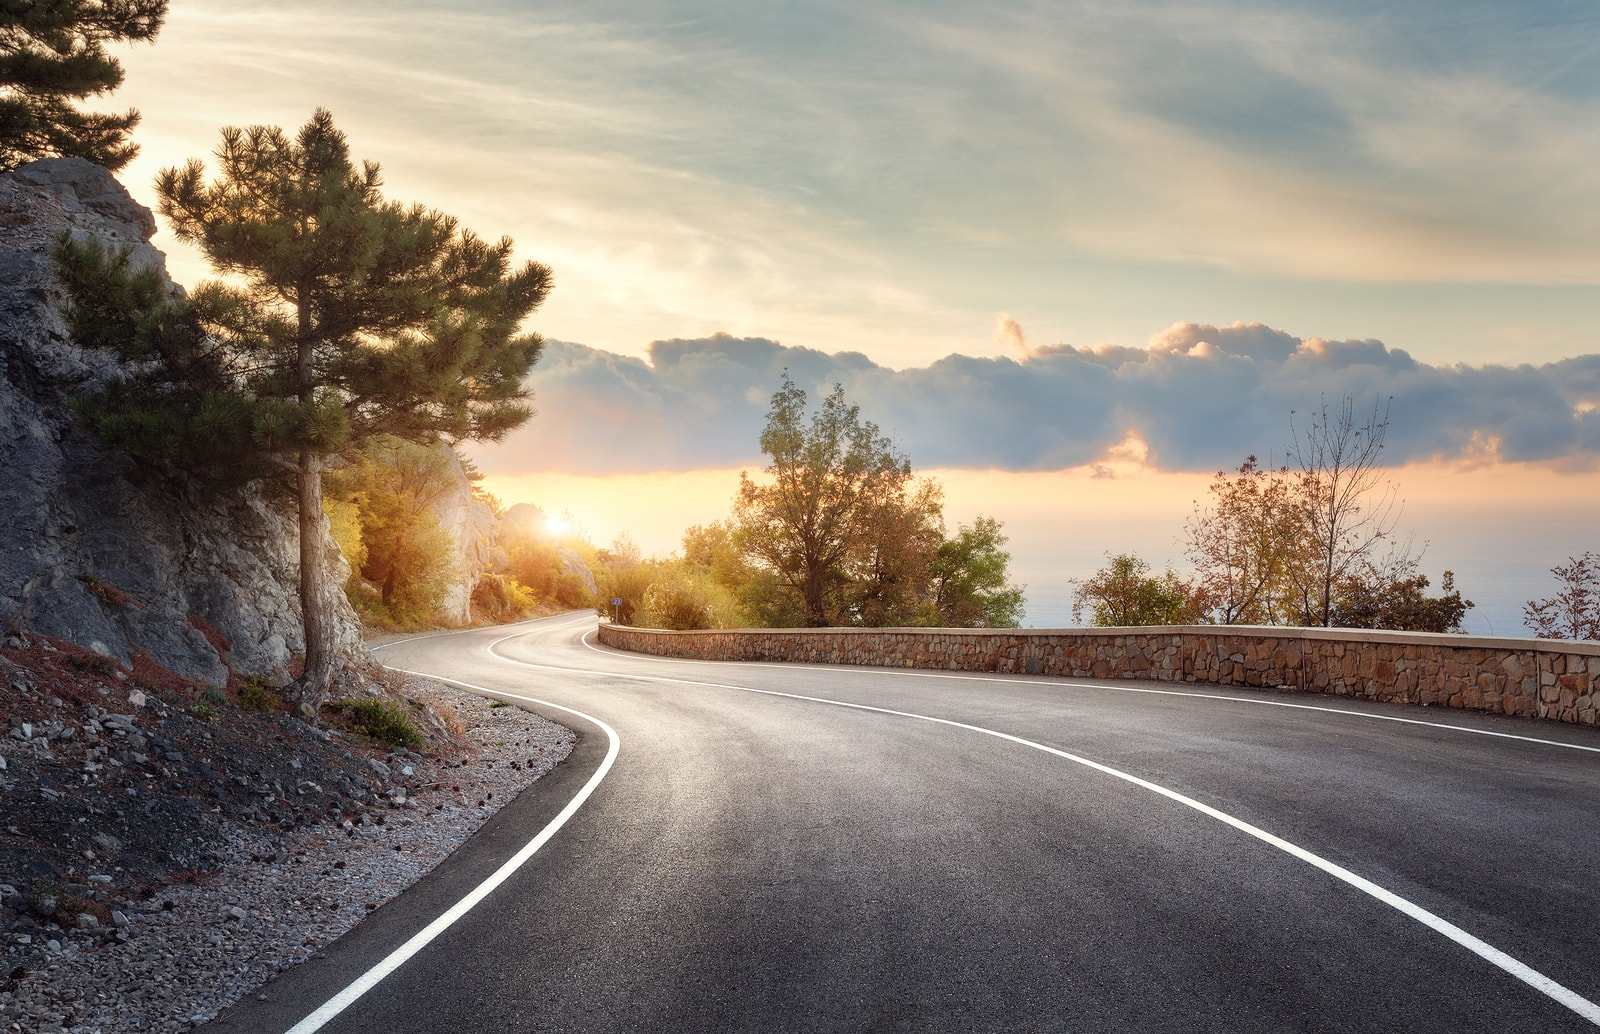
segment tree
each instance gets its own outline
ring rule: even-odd
[[[781,389],[774,394],[759,445],[772,460],[766,469],[771,483],[759,484],[742,473],[734,511],[745,554],[770,570],[800,598],[806,624],[813,627],[834,624],[840,612],[838,593],[849,581],[847,566],[853,554],[860,556],[886,501],[902,500],[911,476],[909,463],[871,421],[861,421],[858,407],[845,401],[842,387],[837,384],[806,424],[807,395],[786,376]]]
[[[105,52],[106,43],[154,40],[166,15],[167,0],[0,0],[0,172],[10,171],[25,162],[44,157],[82,157],[116,172],[128,164],[139,149],[126,138],[141,117],[135,109],[119,115],[81,112],[74,102],[109,92],[123,83],[121,64]]]
[[[1089,609],[1092,625],[1100,627],[1195,624],[1204,621],[1209,608],[1202,594],[1191,583],[1183,581],[1169,569],[1159,577],[1148,575],[1149,564],[1134,554],[1119,554],[1087,580],[1079,583],[1075,592],[1073,611],[1075,619],[1081,621],[1085,610]]]
[[[1215,619],[1221,624],[1288,624],[1299,620],[1301,608],[1295,604],[1297,573],[1308,565],[1311,555],[1307,521],[1297,482],[1286,468],[1273,470],[1261,467],[1252,454],[1233,476],[1218,471],[1210,486],[1211,504],[1203,507],[1198,501],[1186,527],[1188,556],[1195,565],[1198,583],[1212,603]]]
[[[161,209],[178,239],[198,246],[225,281],[201,285],[185,303],[162,304],[144,295],[145,306],[123,311],[121,333],[100,334],[124,356],[143,360],[92,422],[115,440],[119,428],[169,427],[169,458],[204,455],[214,434],[292,477],[300,519],[300,597],[306,644],[306,669],[288,693],[303,717],[313,721],[333,675],[321,476],[343,454],[382,434],[418,443],[499,438],[530,416],[522,380],[539,355],[543,340],[517,328],[551,288],[550,270],[531,261],[513,270],[511,240],[487,243],[439,211],[384,200],[377,164],[352,165],[346,140],[320,108],[292,140],[278,127],[225,128],[216,157],[220,175],[208,184],[201,160],[161,171],[156,185]],[[119,258],[63,244],[60,265],[77,321],[102,328],[117,315],[119,286],[106,280]],[[192,417],[185,410],[197,391],[210,408]]]
[[[1550,571],[1558,579],[1558,592],[1552,597],[1537,601],[1529,600],[1524,609],[1525,625],[1535,632],[1536,637],[1544,639],[1600,640],[1600,554],[1586,552],[1576,557],[1569,556],[1567,564],[1554,566]]]
[[[957,534],[940,544],[932,565],[933,591],[931,624],[944,627],[1017,627],[1022,620],[1024,589],[1008,584],[1009,553],[1002,549],[1007,539],[997,518],[978,516],[970,526],[959,526]]]
[[[1401,557],[1384,567],[1369,563],[1360,571],[1341,580],[1335,591],[1331,622],[1336,627],[1382,629],[1446,633],[1458,633],[1467,610],[1475,606],[1473,601],[1465,599],[1455,585],[1453,571],[1443,572],[1440,596],[1430,597],[1425,593],[1431,582],[1426,575],[1415,572],[1416,562],[1408,557]]]
[[[1299,586],[1310,623],[1326,626],[1332,622],[1334,586],[1374,552],[1379,542],[1387,538],[1395,523],[1395,486],[1381,482],[1382,470],[1378,465],[1389,420],[1388,405],[1375,402],[1372,413],[1362,425],[1355,421],[1353,398],[1346,396],[1337,412],[1331,412],[1324,398],[1304,434],[1295,429],[1290,451],[1299,469],[1299,491],[1312,556],[1310,564],[1297,572],[1301,580]]]
[[[342,501],[354,504],[360,526],[360,557],[346,556],[361,578],[378,587],[378,608],[363,606],[364,611],[379,610],[387,620],[407,628],[433,623],[453,582],[459,577],[455,544],[433,507],[454,487],[452,454],[442,444],[424,446],[386,435],[368,441],[360,452],[325,477],[325,505]],[[353,604],[362,598],[352,591]]]
[[[865,531],[847,561],[848,588],[841,594],[841,623],[878,627],[912,625],[924,616],[936,559],[945,536],[942,515],[942,486],[931,480],[898,481],[883,478],[877,486],[884,494],[868,503],[869,515],[864,525]]]

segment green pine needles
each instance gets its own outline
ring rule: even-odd
[[[136,110],[113,114],[79,111],[75,102],[113,90],[124,80],[120,63],[105,52],[105,43],[154,40],[167,12],[167,0],[0,0],[0,172],[9,171],[26,162],[45,157],[82,157],[115,171],[129,164],[139,149],[126,138],[141,117]]]
[[[128,255],[63,240],[57,265],[68,296],[67,317],[80,343],[108,349],[130,363],[126,376],[79,409],[105,438],[149,459],[255,477],[274,467],[293,478],[300,511],[301,599],[307,638],[306,673],[287,693],[309,719],[324,698],[335,661],[328,654],[326,534],[322,517],[321,473],[380,434],[415,442],[498,439],[531,416],[523,380],[541,352],[542,338],[519,328],[552,287],[549,268],[533,262],[513,265],[511,240],[485,241],[436,210],[384,200],[377,164],[353,165],[346,140],[320,108],[294,138],[271,126],[223,129],[213,180],[200,160],[162,171],[156,183],[160,209],[178,239],[197,246],[224,280],[202,284],[187,298],[170,297],[157,274],[138,268]]]

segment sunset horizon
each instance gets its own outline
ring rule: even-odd
[[[1426,544],[1422,573],[1456,572],[1471,630],[1524,636],[1520,606],[1551,591],[1550,568],[1596,545],[1581,516],[1583,496],[1600,497],[1600,333],[1591,317],[1600,293],[1591,168],[1600,142],[1574,128],[1595,92],[1582,19],[1422,7],[1382,18],[1305,3],[1262,14],[1229,4],[1044,14],[1001,3],[980,19],[959,6],[734,14],[690,5],[668,18],[621,4],[533,13],[512,6],[199,4],[176,6],[157,45],[124,48],[127,80],[117,99],[142,108],[141,156],[121,177],[146,204],[155,170],[210,153],[221,125],[298,125],[314,106],[329,106],[360,157],[381,163],[388,196],[437,206],[555,269],[555,291],[528,324],[551,341],[529,380],[538,414],[505,445],[466,446],[502,500],[574,512],[602,544],[621,533],[664,555],[682,534],[662,516],[725,517],[740,469],[760,469],[759,421],[785,367],[815,396],[838,382],[920,469],[945,480],[948,525],[985,513],[1005,523],[1031,625],[1069,613],[1071,584],[1120,551],[1184,572],[1183,524],[1211,474],[1245,461],[1284,462],[1293,417],[1327,400],[1391,407],[1385,465],[1408,506],[1395,532]],[[1139,442],[1144,513],[1129,516],[1113,468]],[[183,284],[209,275],[163,228],[155,240]],[[388,99],[411,91],[420,102],[397,110]]]

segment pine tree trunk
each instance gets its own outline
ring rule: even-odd
[[[315,724],[332,679],[335,660],[330,644],[332,639],[331,618],[326,602],[327,578],[322,522],[320,457],[306,450],[301,453],[296,476],[300,551],[299,589],[305,645],[305,664],[303,674],[294,684],[292,694],[297,714],[306,721]]]

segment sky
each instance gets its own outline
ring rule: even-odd
[[[1183,570],[1183,525],[1212,474],[1255,454],[1276,463],[1323,399],[1388,407],[1385,460],[1405,506],[1398,531],[1414,536],[1431,575],[1451,567],[1475,607],[1469,630],[1521,635],[1521,602],[1553,591],[1548,568],[1600,543],[1593,515],[1600,485],[1600,13],[1588,3],[763,2],[592,1],[580,4],[175,0],[159,40],[120,52],[128,80],[110,102],[141,108],[143,154],[121,177],[149,205],[156,170],[211,153],[222,125],[301,125],[318,105],[330,108],[357,156],[381,163],[389,197],[430,204],[554,269],[556,289],[529,325],[551,341],[531,380],[539,415],[500,446],[468,448],[503,499],[572,512],[600,542],[624,530],[649,551],[670,551],[684,526],[725,516],[741,470],[763,465],[755,438],[785,371],[814,396],[836,383],[923,469],[944,481],[950,526],[984,513],[1005,521],[1032,625],[1069,624],[1071,582],[1125,549]],[[204,278],[205,265],[163,233],[156,238],[180,283]]]

